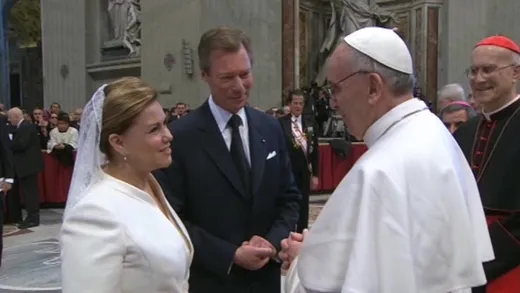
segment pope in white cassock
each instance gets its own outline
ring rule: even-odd
[[[329,59],[328,79],[333,100],[351,133],[365,142],[369,149],[356,163],[331,196],[311,230],[306,235],[294,234],[282,242],[283,250],[280,255],[286,267],[290,264],[285,286],[286,292],[396,293],[430,293],[471,292],[470,288],[487,283],[481,263],[494,259],[493,252],[475,179],[459,147],[444,125],[420,100],[413,98],[412,91],[414,81],[412,59],[406,45],[394,31],[382,28],[369,27],[357,31],[344,38]]]

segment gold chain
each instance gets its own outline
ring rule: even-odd
[[[514,112],[507,120],[498,137],[489,155],[483,165],[481,169],[479,167],[479,172],[477,175],[477,179],[476,177],[477,182],[480,182],[480,180],[498,144],[505,130],[511,121],[516,115],[519,112],[520,108],[519,106]],[[473,144],[470,155],[471,157],[471,167],[475,166],[474,165],[474,155],[475,149],[479,135],[479,130],[483,120],[483,118],[481,118],[478,123],[476,133],[474,139]],[[490,140],[491,138],[491,134],[488,139]]]

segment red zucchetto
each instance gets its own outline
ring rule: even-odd
[[[487,45],[501,47],[512,51],[518,54],[520,54],[520,49],[518,45],[512,40],[506,37],[502,36],[492,36],[484,39],[478,42],[475,47],[483,46]]]

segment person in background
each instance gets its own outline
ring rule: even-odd
[[[302,195],[302,200],[300,203],[299,218],[296,231],[300,233],[308,227],[309,215],[309,198],[310,192],[318,187],[319,181],[318,175],[319,173],[319,151],[317,127],[314,122],[314,119],[305,119],[304,107],[305,103],[305,97],[303,92],[299,90],[295,90],[289,93],[287,101],[291,113],[278,119],[281,124],[285,134],[292,170],[296,183]]]
[[[49,122],[48,126],[50,130],[54,129],[57,125],[58,121],[58,114],[56,113],[50,112],[49,115]]]
[[[68,114],[64,113],[60,113],[58,116],[58,120],[57,127],[52,130],[49,135],[50,138],[48,142],[47,148],[47,152],[53,154],[58,160],[61,164],[67,167],[70,167],[74,165],[74,156],[73,152],[76,150],[78,141],[78,130],[71,126],[71,122]]]
[[[31,114],[30,114],[25,111],[23,111],[23,117],[24,121],[26,121],[32,124],[34,123],[33,119]]]
[[[461,85],[456,83],[452,83],[454,84],[449,84],[444,86],[439,90],[437,99],[438,99],[437,105],[438,107],[438,112],[439,112],[445,107],[449,104],[456,101],[461,101],[465,102],[465,92]]]
[[[38,226],[40,222],[39,207],[40,201],[38,185],[38,173],[44,169],[43,161],[37,129],[30,122],[23,120],[23,113],[20,109],[15,107],[8,111],[8,119],[14,129],[13,138],[11,142],[11,148],[14,158],[15,179],[13,189],[13,196],[9,199],[8,210],[13,213],[12,216],[15,220],[21,218],[20,196],[24,199],[25,208],[27,212],[27,217],[17,226],[21,229],[25,229]]]
[[[55,102],[51,104],[50,108],[50,112],[54,114],[58,114],[62,112],[61,107],[61,105],[59,103]]]
[[[482,201],[488,222],[496,260],[484,263],[484,268],[489,283],[487,288],[475,288],[474,293],[493,292],[520,292],[520,151],[520,97],[517,88],[520,77],[520,48],[512,39],[502,36],[492,36],[478,42],[471,53],[471,65],[466,71],[474,99],[482,108],[482,113],[460,126],[454,135],[464,153],[477,181]]]
[[[33,109],[32,118],[33,118],[32,120],[35,125],[39,125],[40,122],[43,118],[43,114],[44,114],[42,109],[38,107],[37,107]]]
[[[0,235],[4,234],[3,233],[4,217],[4,203],[5,201],[3,197],[6,196],[11,188],[14,181],[14,175],[13,156],[12,152],[10,148],[10,144],[9,131],[7,127],[7,120],[5,116],[0,116]],[[0,268],[2,263],[3,241],[3,237],[0,237]]]
[[[177,120],[181,118],[187,114],[188,108],[187,104],[183,103],[184,102],[180,102],[176,104],[175,108],[175,112],[169,117],[169,121],[171,122]]]
[[[457,101],[449,104],[444,107],[441,111],[439,115],[442,121],[452,134],[457,130],[459,126],[476,116],[477,114],[474,108],[468,103],[461,101]]]

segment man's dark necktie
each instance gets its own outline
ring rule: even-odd
[[[251,172],[249,164],[245,153],[244,148],[239,130],[239,128],[242,124],[242,120],[241,117],[235,114],[229,120],[228,124],[231,129],[231,142],[230,151],[231,155],[240,177],[245,191],[247,196],[251,196]]]

